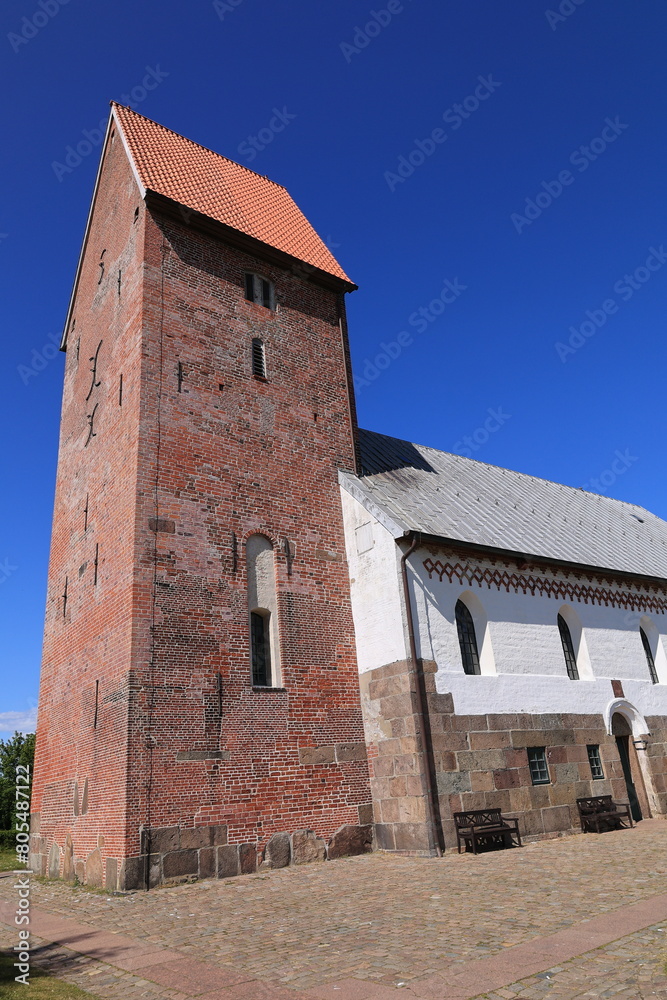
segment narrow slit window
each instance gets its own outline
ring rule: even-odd
[[[657,684],[659,681],[654,658],[648,637],[643,628],[640,627],[640,634],[649,670],[650,677],[653,684]]]
[[[250,678],[253,688],[279,688],[281,679],[278,619],[278,607],[276,587],[274,550],[271,541],[263,535],[250,535],[246,542],[246,557],[250,651]]]
[[[246,300],[253,302],[255,301],[254,292],[254,274],[245,273],[245,296]]]
[[[568,677],[572,680],[579,680],[579,675],[575,652],[570,629],[562,615],[559,613],[557,619],[566,667]]]
[[[533,785],[545,784],[550,783],[550,779],[546,755],[546,751],[545,747],[529,747],[527,750],[528,762],[531,779]]]
[[[266,379],[266,359],[264,343],[260,338],[253,338],[252,343],[252,375],[258,378]]]
[[[481,672],[477,642],[474,624],[470,611],[463,601],[458,600],[455,609],[455,613],[459,643],[464,671],[467,675],[480,675]]]
[[[262,302],[263,306],[270,309],[271,307],[271,285],[269,281],[262,279],[261,283],[262,289]]]
[[[599,780],[604,779],[604,774],[599,749],[599,745],[587,745],[588,756],[592,780]]]
[[[252,681],[254,686],[268,687],[271,683],[271,667],[270,634],[269,628],[270,622],[270,612],[262,610],[250,612],[252,669]]]

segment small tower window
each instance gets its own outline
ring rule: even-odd
[[[572,680],[579,680],[579,675],[574,647],[570,630],[567,623],[562,615],[558,614],[557,620],[566,666],[568,677]]]
[[[659,680],[656,668],[653,654],[649,640],[643,628],[640,627],[640,634],[649,670],[650,677],[653,684],[657,684]]]
[[[274,551],[271,542],[264,535],[250,535],[246,543],[246,556],[248,599],[251,680],[254,687],[261,688],[280,687],[280,656]]]
[[[273,283],[253,273],[245,273],[244,279],[246,300],[262,305],[266,308],[273,310],[275,306],[274,286]]]
[[[262,609],[250,612],[252,675],[252,685],[266,687],[271,685],[270,619],[270,612]]]
[[[264,343],[260,338],[253,338],[252,343],[252,373],[254,377],[266,379],[266,359]]]
[[[470,611],[463,601],[458,600],[455,607],[455,614],[460,648],[464,672],[470,675],[481,675],[478,647],[473,620]]]

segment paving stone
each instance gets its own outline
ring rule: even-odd
[[[472,856],[448,852],[442,859],[369,854],[316,864],[261,871],[222,882],[211,880],[116,897],[63,883],[32,880],[31,906],[106,932],[131,935],[144,947],[140,967],[123,957],[124,969],[111,964],[109,949],[95,945],[99,961],[59,946],[38,947],[34,961],[51,963],[51,971],[95,995],[114,1000],[184,1000],[193,981],[167,986],[151,982],[151,969],[184,958],[216,966],[228,976],[239,976],[234,986],[209,989],[207,1000],[253,998],[330,1000],[402,1000],[465,1000],[450,993],[447,984],[469,969],[474,980],[465,997],[480,996],[474,963],[504,955],[509,959],[506,984],[485,995],[492,1000],[581,1000],[585,997],[630,997],[634,1000],[667,1000],[667,983],[660,964],[667,951],[667,922],[628,934],[627,918],[632,908],[667,893],[667,822],[657,820],[640,823],[635,829],[596,835],[575,835],[529,844],[521,849]],[[533,944],[538,954],[545,938],[573,927],[573,949],[589,950],[525,978],[513,964],[513,947]],[[582,922],[606,914],[617,940],[601,948]],[[0,878],[0,918],[11,922],[16,900],[11,878]],[[0,945],[12,947],[15,929],[0,924]],[[66,938],[73,949],[83,938],[80,933]],[[350,995],[333,987],[346,983]],[[171,954],[164,962],[159,949]]]

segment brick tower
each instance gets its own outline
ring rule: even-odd
[[[63,341],[67,354],[48,590],[33,796],[32,863],[34,870],[113,889],[147,886],[170,878],[235,874],[273,865],[365,850],[370,846],[371,810],[337,472],[355,469],[355,422],[343,294],[355,288],[283,188],[123,107],[113,104]]]

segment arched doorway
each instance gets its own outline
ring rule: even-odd
[[[650,738],[650,729],[645,718],[632,703],[623,697],[617,697],[609,702],[604,711],[605,722],[607,733],[617,739],[617,745],[623,768],[623,775],[627,782],[626,774],[628,767],[641,812],[645,819],[662,812],[660,801],[654,782],[650,759],[647,749]],[[631,793],[628,788],[628,800]]]
[[[641,773],[638,768],[632,768],[633,760],[634,746],[631,742],[632,729],[626,717],[619,712],[615,712],[611,719],[611,728],[612,734],[615,738],[622,766],[630,809],[635,822],[642,821],[643,813],[640,802],[640,798],[635,780],[636,775],[641,782]]]

